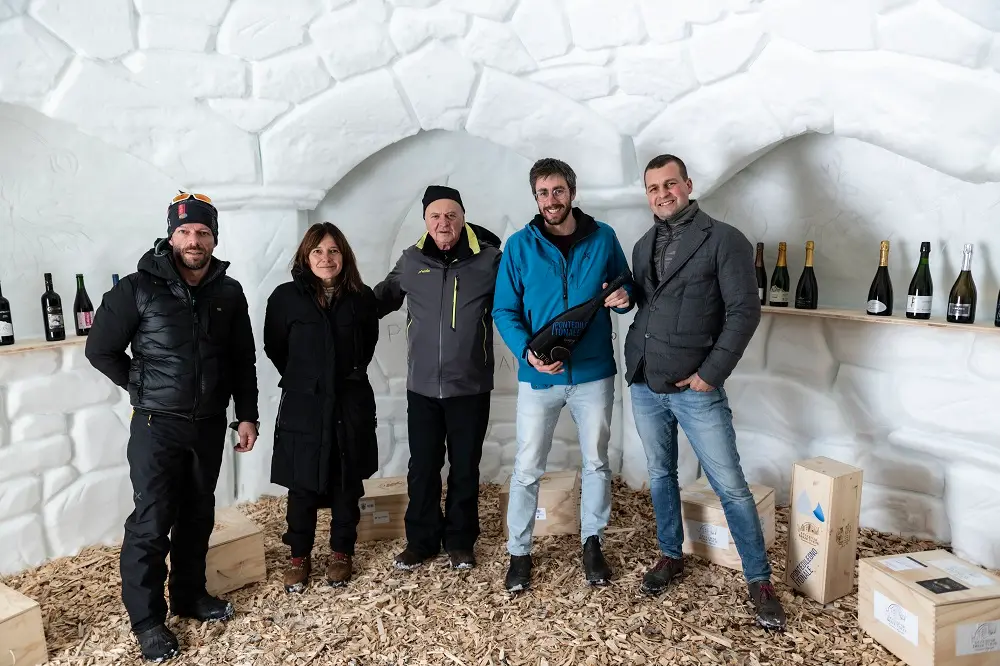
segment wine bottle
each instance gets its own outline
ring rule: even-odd
[[[81,273],[76,275],[77,287],[77,291],[74,306],[74,311],[76,326],[76,336],[87,336],[93,323],[94,313],[94,308],[84,285],[84,277]]]
[[[11,345],[15,342],[11,310],[9,300],[4,297],[0,288],[0,346],[5,345]]]
[[[630,273],[626,270],[596,296],[564,311],[547,322],[529,341],[528,348],[546,365],[559,361],[568,360],[574,347],[584,335],[590,324],[603,306],[606,298],[628,281]]]
[[[975,322],[977,298],[977,290],[971,272],[971,266],[973,250],[973,244],[964,244],[962,268],[949,294],[947,313],[947,322],[970,324]]]
[[[884,239],[880,245],[880,263],[869,290],[866,312],[871,315],[882,316],[891,316],[893,311],[893,292],[888,267],[889,241]]]
[[[933,290],[933,283],[929,268],[930,242],[922,242],[920,249],[920,260],[908,288],[905,316],[912,319],[930,319]]]
[[[995,327],[1000,327],[1000,294],[998,294],[997,305],[995,317],[995,321],[994,323]]]
[[[797,286],[795,298],[795,308],[800,309],[817,309],[818,305],[818,286],[813,267],[814,255],[814,241],[807,241],[805,245],[805,264]]]
[[[764,264],[764,243],[758,242],[756,246],[755,269],[758,289],[758,293],[761,305],[767,305],[767,276]]]
[[[113,274],[112,275],[112,280],[113,286],[117,286],[117,285],[119,281],[119,276],[117,273]]]
[[[788,307],[790,287],[790,280],[787,268],[786,250],[787,246],[785,242],[778,242],[778,256],[775,269],[772,275],[770,286],[769,302],[771,306],[780,307]]]
[[[57,341],[65,339],[65,327],[61,299],[57,293],[53,290],[51,273],[45,273],[44,278],[46,290],[41,297],[41,303],[46,341]]]

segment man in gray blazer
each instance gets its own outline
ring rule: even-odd
[[[723,384],[733,371],[759,324],[761,313],[750,242],[738,229],[708,216],[690,196],[693,186],[682,159],[672,155],[661,155],[650,161],[643,174],[647,198],[654,217],[652,227],[634,246],[632,260],[637,314],[625,341],[626,379],[630,386],[634,418],[646,455],[661,557],[643,577],[642,590],[650,595],[662,592],[683,569],[682,554],[683,532],[677,470],[677,425],[684,429],[714,491],[720,496],[731,534],[741,560],[757,622],[766,629],[784,629],[786,617],[770,580],[771,571],[755,502],[740,466],[731,414]]]

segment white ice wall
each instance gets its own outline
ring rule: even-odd
[[[0,124],[0,279],[14,304],[20,338],[35,335],[40,276],[51,262],[64,299],[72,300],[72,273],[85,272],[98,295],[112,272],[126,273],[162,226],[163,204],[176,186],[209,191],[222,207],[222,255],[245,285],[258,329],[265,296],[282,280],[306,210],[348,226],[363,249],[365,279],[376,282],[420,226],[413,207],[431,177],[447,178],[465,192],[471,217],[505,237],[531,213],[525,175],[531,160],[551,154],[570,161],[580,174],[580,204],[614,223],[628,249],[649,222],[638,179],[645,160],[664,149],[685,156],[705,207],[768,244],[770,272],[777,240],[789,241],[794,276],[806,236],[816,241],[823,303],[857,308],[871,274],[878,239],[890,237],[897,294],[906,286],[920,241],[931,240],[939,300],[954,276],[960,243],[975,242],[982,317],[989,317],[998,284],[987,231],[1000,179],[1000,8],[984,0],[711,0],[696,3],[655,0],[291,0],[89,0],[9,0],[0,4],[0,100],[38,112],[3,109]],[[819,452],[864,464],[868,478],[864,524],[947,539],[980,563],[1000,565],[1000,537],[989,530],[996,503],[986,492],[1000,470],[996,418],[998,338],[995,334],[805,320],[767,316],[730,388],[749,474],[780,486],[792,459]],[[27,470],[3,463],[37,449],[39,437],[24,436],[13,408],[24,386],[76,368],[67,351],[52,360],[17,360],[19,377],[0,384],[0,533],[33,544],[30,557],[0,561],[3,572],[117,533],[128,497],[116,509],[83,500],[92,521],[82,534],[44,523],[48,499],[36,480],[61,467],[76,467],[79,404],[36,409],[66,440]],[[401,428],[402,350],[388,318],[377,354],[382,474],[405,469],[405,428]],[[263,438],[258,452],[237,458],[225,483],[245,498],[267,490],[268,440],[276,393],[273,371],[260,362]],[[494,421],[484,462],[484,477],[500,475],[511,463],[513,384],[500,356]],[[632,484],[644,475],[626,394],[619,393],[616,464]],[[554,465],[575,463],[569,421],[561,425]],[[810,131],[840,138],[797,140],[765,156],[777,144]],[[121,399],[108,394],[109,408],[123,418]],[[690,455],[684,455],[684,477],[694,473]],[[92,483],[84,473],[72,482],[83,488]]]

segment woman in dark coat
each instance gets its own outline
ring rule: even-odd
[[[293,261],[292,280],[277,287],[268,299],[264,327],[264,351],[280,373],[281,396],[276,422],[270,481],[288,488],[286,530],[282,540],[291,547],[291,562],[283,577],[286,592],[300,592],[306,587],[311,570],[311,556],[319,507],[331,508],[330,557],[326,572],[327,581],[334,586],[345,585],[352,575],[352,561],[360,516],[359,501],[364,493],[362,481],[377,471],[376,408],[373,390],[366,373],[378,340],[378,321],[373,291],[362,282],[354,255],[343,233],[332,223],[313,224],[302,239]]]

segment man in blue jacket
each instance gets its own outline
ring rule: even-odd
[[[585,576],[590,585],[606,585],[612,573],[601,551],[603,533],[611,512],[611,472],[608,456],[616,367],[609,310],[600,311],[566,363],[545,364],[526,347],[533,334],[552,317],[599,294],[616,277],[629,269],[626,258],[613,229],[571,205],[576,193],[576,176],[569,164],[547,157],[536,162],[530,170],[529,179],[539,212],[530,223],[507,239],[497,278],[493,311],[494,322],[508,347],[519,359],[516,425],[518,446],[511,480],[507,519],[511,560],[506,577],[507,591],[525,590],[530,584],[532,562],[530,554],[540,479],[544,472],[555,426],[563,407],[568,405],[578,431],[582,456],[581,535]],[[627,288],[621,288],[607,297],[604,306],[626,314],[632,306]]]

